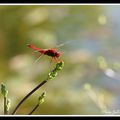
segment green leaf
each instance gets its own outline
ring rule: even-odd
[[[39,96],[38,101],[38,103],[39,105],[43,103],[44,101],[45,95],[46,97],[46,92],[44,92]]]
[[[61,62],[57,63],[55,68],[48,74],[48,80],[51,79],[55,78],[56,77],[58,73],[57,72],[63,69],[64,63],[62,60]]]
[[[4,97],[7,97],[8,93],[8,90],[7,90],[5,85],[2,83],[1,86],[1,92]]]
[[[7,111],[9,111],[11,104],[10,99],[7,99],[7,102],[6,107]]]

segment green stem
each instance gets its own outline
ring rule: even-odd
[[[28,115],[31,115],[39,106],[39,105],[38,103]]]
[[[7,115],[8,114],[7,107],[7,97],[4,96],[4,115]]]
[[[37,90],[48,81],[46,80],[43,81],[37,86],[29,93],[20,101],[12,113],[13,116],[15,114],[17,110],[24,101],[29,97]]]

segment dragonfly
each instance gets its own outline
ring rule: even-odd
[[[27,46],[36,52],[39,52],[41,54],[39,56],[34,63],[36,63],[39,59],[40,61],[41,56],[44,55],[48,56],[52,58],[51,60],[57,63],[63,60],[59,60],[59,59],[62,54],[63,53],[56,50],[58,49],[55,49],[59,47],[61,47],[70,42],[71,41],[67,41],[67,42],[61,44],[57,46],[56,45],[56,48],[52,48],[46,49],[42,49],[38,47],[35,45],[31,44],[27,44]]]

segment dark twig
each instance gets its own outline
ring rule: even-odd
[[[31,115],[39,106],[39,105],[38,103],[28,115]]]
[[[14,110],[12,114],[13,116],[15,114],[17,110],[24,101],[30,96],[43,85],[48,81],[46,80],[43,81],[37,86],[29,93],[20,101]]]

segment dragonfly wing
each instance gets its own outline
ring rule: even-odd
[[[43,56],[43,54],[40,54],[38,58],[35,60],[33,64],[37,63]]]
[[[74,41],[72,40],[68,40],[70,41],[67,41],[56,46],[55,48],[59,48],[63,46],[72,42]]]

